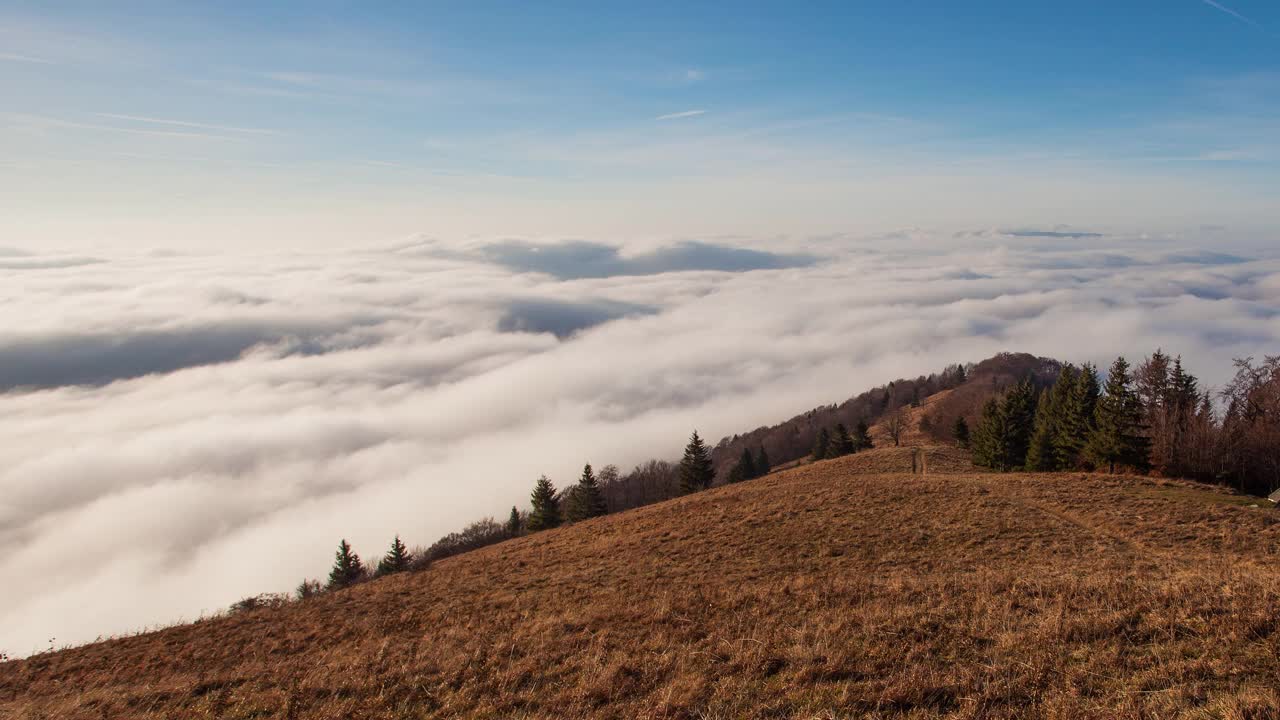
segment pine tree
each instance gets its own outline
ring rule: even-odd
[[[970,445],[970,432],[968,424],[963,416],[958,416],[954,424],[952,434],[958,446],[962,449],[968,449]]]
[[[344,538],[340,543],[339,547],[335,554],[335,561],[328,579],[328,589],[339,589],[347,587],[360,581],[364,574],[364,567],[359,557],[352,549],[348,542]]]
[[[1044,469],[1056,471],[1067,469],[1060,446],[1060,440],[1071,409],[1080,371],[1074,365],[1066,364],[1061,369],[1047,397],[1049,408],[1048,422],[1050,426],[1047,448],[1042,445],[1038,451],[1048,460],[1039,461]],[[1044,438],[1033,438],[1033,444],[1044,443]]]
[[[324,588],[318,580],[308,579],[303,579],[295,589],[295,598],[298,600],[305,600],[317,596],[322,592]]]
[[[1096,403],[1094,427],[1088,438],[1085,448],[1086,455],[1098,465],[1107,467],[1109,472],[1114,473],[1117,465],[1128,465],[1142,470],[1147,467],[1149,460],[1149,440],[1143,436],[1142,404],[1132,387],[1129,365],[1123,357],[1119,357],[1110,368],[1104,394]]]
[[[772,468],[771,467],[769,458],[762,444],[755,464],[757,475],[762,477],[770,473]]]
[[[714,468],[707,448],[695,430],[692,435],[679,466],[680,489],[682,494],[687,494],[709,488],[714,480]]]
[[[1191,422],[1191,428],[1188,434],[1189,440],[1185,460],[1191,473],[1200,477],[1213,477],[1218,471],[1219,448],[1217,440],[1219,427],[1210,392],[1205,391],[1201,395]]]
[[[1050,472],[1057,469],[1053,441],[1056,430],[1057,419],[1053,393],[1047,389],[1041,393],[1036,412],[1034,426],[1026,456],[1025,469],[1032,472]]]
[[[406,571],[412,562],[412,555],[396,534],[388,552],[379,562],[377,569],[377,575],[383,575]]]
[[[1034,386],[1029,378],[1020,382],[1004,397],[1002,409],[1005,421],[1005,433],[1004,437],[1006,468],[1010,470],[1024,467],[1034,427],[1037,399]]]
[[[824,427],[817,434],[811,456],[814,461],[824,460],[830,456],[831,444],[830,432]]]
[[[1188,469],[1189,446],[1196,422],[1200,393],[1197,378],[1185,371],[1179,356],[1174,359],[1173,368],[1170,375],[1169,391],[1170,395],[1166,402],[1170,410],[1167,426],[1169,451],[1164,459],[1164,469],[1170,474],[1184,474]]]
[[[837,423],[834,442],[828,454],[833,457],[846,455],[855,453],[857,449],[853,439],[843,423]]]
[[[607,514],[607,509],[604,497],[590,464],[586,464],[584,468],[582,475],[570,498],[567,509],[568,519],[575,522]]]
[[[1065,470],[1078,468],[1084,459],[1083,449],[1093,428],[1095,409],[1100,392],[1097,372],[1093,365],[1086,364],[1078,371],[1070,367],[1070,379],[1061,374],[1055,387],[1055,393],[1061,385],[1066,399],[1058,408],[1058,425],[1053,443],[1056,457],[1056,467]]]
[[[561,524],[561,517],[558,497],[555,489],[548,477],[544,475],[539,478],[531,495],[532,511],[528,517],[527,528],[532,532],[556,528]]]
[[[1151,453],[1157,468],[1167,472],[1171,464],[1174,450],[1172,442],[1173,405],[1175,401],[1172,390],[1170,357],[1158,349],[1133,370],[1133,390],[1141,409],[1144,428],[1151,444]]]
[[[991,397],[984,405],[980,419],[971,439],[973,462],[977,465],[1003,472],[1009,468],[1006,449],[1006,424],[1002,403],[995,397]]]
[[[758,472],[755,461],[748,448],[744,447],[741,457],[730,473],[729,478],[729,482],[739,482],[752,479],[758,476]]]
[[[506,531],[509,537],[518,537],[521,533],[521,518],[517,508],[513,506],[510,514],[505,526]]]
[[[856,451],[860,451],[870,449],[874,446],[872,439],[869,433],[869,427],[865,421],[860,420],[855,427],[853,438]]]

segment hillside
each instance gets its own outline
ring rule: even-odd
[[[946,449],[929,449],[930,475],[909,475],[909,447],[860,453],[514,540],[442,561],[421,574],[399,575],[297,603],[0,664],[0,716],[18,718],[221,718],[622,717],[674,718],[981,717],[1276,717],[1280,700],[1280,518],[1253,499],[1182,482],[1099,475],[987,475],[964,471],[964,456]]]
[[[840,403],[815,408],[777,424],[722,438],[713,449],[713,460],[722,476],[738,461],[745,447],[753,451],[763,447],[776,466],[784,466],[809,456],[820,429],[833,429],[839,422],[852,430],[860,420],[880,429],[873,433],[879,447],[891,445],[881,426],[887,416],[897,410],[908,412],[913,418],[912,429],[903,444],[951,443],[951,430],[957,417],[964,417],[975,425],[983,403],[989,398],[1002,393],[1024,378],[1030,378],[1040,387],[1050,384],[1061,366],[1059,361],[1023,353],[1002,353],[977,363],[950,366],[940,372],[915,378],[902,378],[852,397]]]

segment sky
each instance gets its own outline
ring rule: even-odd
[[[0,234],[53,245],[334,246],[412,234],[654,237],[691,234],[883,231],[908,226],[1075,223],[1133,231],[1228,223],[1257,230],[1276,222],[1280,8],[1265,0],[1032,3],[1009,1],[956,4],[940,1],[749,4],[649,3],[604,8],[595,3],[381,3],[375,13],[360,3],[0,2]]]
[[[1212,389],[1231,377],[1233,358],[1280,354],[1279,6],[1257,0],[1047,4],[906,2],[774,5],[377,4],[0,3],[0,547],[0,650],[13,656],[209,615],[257,592],[289,592],[302,578],[323,578],[340,538],[375,560],[397,534],[420,546],[483,516],[505,517],[544,472],[561,487],[592,465],[677,457],[693,428],[712,441],[846,398],[888,381],[1014,350],[1105,367],[1119,353],[1136,362],[1158,348],[1177,355]]]

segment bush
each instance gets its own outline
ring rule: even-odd
[[[287,594],[279,593],[265,593],[244,598],[233,604],[230,608],[231,614],[238,614],[266,608],[279,608],[284,606],[291,600]]]
[[[409,564],[409,572],[415,572],[422,571],[428,569],[432,563],[432,559],[428,554],[429,549],[419,545],[412,548],[411,551],[412,558]]]
[[[510,537],[505,526],[489,517],[466,526],[463,530],[446,535],[435,542],[423,553],[416,557],[425,557],[428,562],[438,560],[506,540]]]
[[[304,600],[318,595],[323,592],[323,586],[318,580],[308,579],[304,579],[295,590],[295,598],[299,600]]]

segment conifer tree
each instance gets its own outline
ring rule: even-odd
[[[539,478],[531,495],[532,511],[529,516],[527,524],[528,530],[533,532],[555,528],[561,524],[561,517],[558,497],[555,489],[548,477],[544,475]]]
[[[687,494],[709,488],[714,480],[714,468],[707,448],[695,430],[692,435],[679,466],[680,489],[682,494]]]
[[[744,447],[742,454],[738,462],[730,473],[729,478],[729,482],[739,482],[752,479],[758,476],[758,470],[756,467],[756,463],[748,448]]]
[[[1002,411],[1004,416],[1005,469],[1009,470],[1024,467],[1034,427],[1037,399],[1034,386],[1028,377],[1017,384],[1004,398]]]
[[[816,461],[825,459],[830,456],[831,444],[830,432],[825,427],[820,430],[815,439],[815,443],[811,454],[812,460]]]
[[[1171,442],[1174,402],[1171,381],[1171,358],[1158,348],[1154,353],[1137,366],[1132,372],[1133,388],[1142,412],[1143,425],[1152,447],[1152,455],[1156,461],[1156,466],[1166,471],[1170,465],[1173,450]]]
[[[1170,377],[1169,397],[1166,403],[1169,409],[1166,425],[1167,438],[1162,442],[1167,449],[1164,455],[1158,459],[1162,462],[1162,469],[1171,474],[1177,474],[1187,471],[1190,439],[1196,420],[1200,394],[1197,378],[1184,370],[1179,355],[1174,361]]]
[[[843,423],[837,423],[832,450],[828,452],[832,456],[841,456],[855,453],[857,448],[852,437]]]
[[[608,512],[603,494],[590,464],[586,464],[578,483],[569,499],[567,511],[568,519],[575,522],[604,515]]]
[[[521,535],[521,518],[517,508],[513,506],[505,527],[508,536],[515,537]]]
[[[1008,464],[1005,441],[1006,433],[1006,425],[1002,404],[999,399],[992,397],[984,405],[980,419],[971,439],[973,462],[977,465],[1000,471],[1008,470]]]
[[[954,423],[952,433],[957,445],[962,449],[968,449],[970,445],[970,432],[968,424],[963,416],[959,416]]]
[[[853,436],[856,451],[871,449],[873,446],[873,442],[869,432],[869,427],[865,421],[861,420],[856,425]]]
[[[1026,456],[1025,469],[1032,472],[1048,472],[1056,470],[1056,457],[1053,444],[1057,421],[1053,394],[1048,390],[1043,390],[1036,411],[1033,431]]]
[[[328,589],[341,589],[357,583],[364,576],[364,567],[358,555],[352,549],[348,542],[344,538],[340,543],[339,547],[335,554],[335,561],[328,579]]]
[[[1141,402],[1133,389],[1128,362],[1120,356],[1110,368],[1104,394],[1098,399],[1095,411],[1094,426],[1088,437],[1085,448],[1086,455],[1100,467],[1107,467],[1110,473],[1114,473],[1117,465],[1126,465],[1145,470],[1149,461],[1149,440],[1143,436],[1142,411]]]
[[[1100,391],[1097,373],[1093,365],[1086,364],[1077,372],[1071,367],[1070,380],[1061,374],[1054,390],[1061,384],[1066,398],[1058,410],[1058,424],[1054,441],[1056,465],[1059,469],[1067,470],[1079,467],[1084,459],[1083,449],[1093,428],[1095,410]]]
[[[758,476],[763,476],[769,474],[771,471],[771,463],[763,445],[761,445],[755,464],[756,471]]]
[[[317,596],[322,592],[324,588],[318,580],[308,579],[303,579],[295,589],[295,598],[298,600],[305,600]]]
[[[1061,368],[1053,385],[1041,398],[1041,406],[1037,411],[1035,431],[1032,438],[1027,465],[1028,470],[1045,472],[1070,469],[1063,445],[1065,431],[1069,424],[1080,372],[1074,365],[1066,364]]]
[[[379,562],[377,569],[377,575],[384,575],[408,570],[413,558],[410,553],[397,534],[389,550]]]

